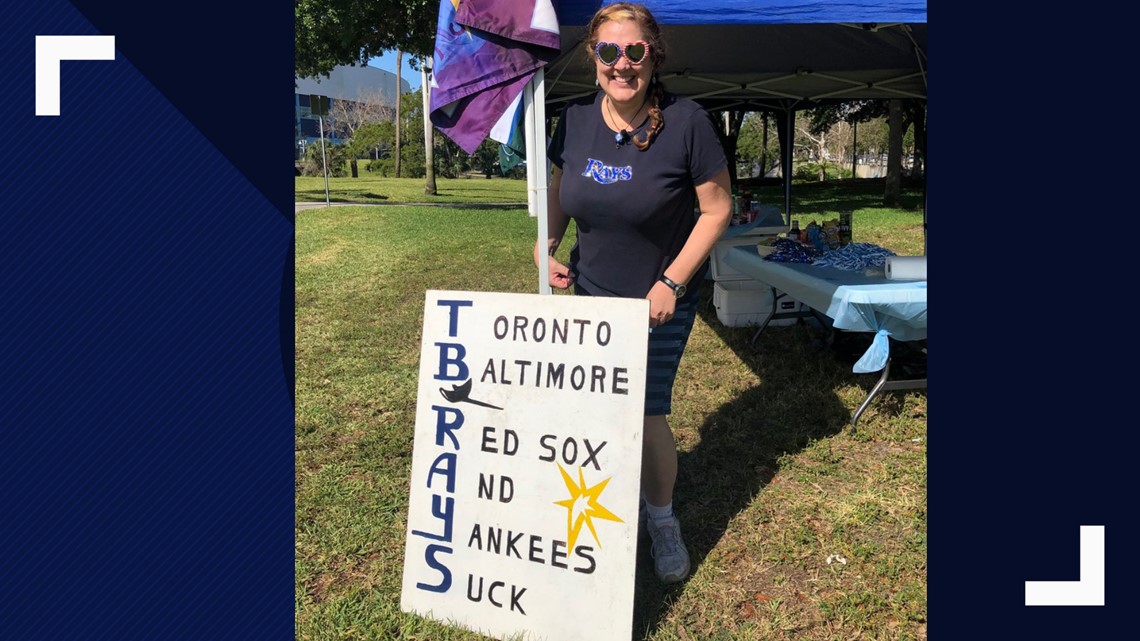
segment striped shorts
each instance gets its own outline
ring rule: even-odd
[[[687,301],[678,303],[673,318],[664,325],[649,329],[645,411],[645,416],[670,415],[672,390],[679,364],[695,320],[699,296],[694,292]],[[574,289],[575,295],[593,295],[576,283]]]

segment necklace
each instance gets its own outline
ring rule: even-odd
[[[614,134],[615,144],[615,148],[619,148],[626,143],[632,138],[632,132],[627,129],[623,128]],[[607,95],[604,100],[607,112],[611,120],[617,127],[618,123],[611,109],[609,97]],[[643,101],[634,115],[635,119],[645,104],[645,97]],[[628,121],[627,124],[632,125],[632,121]]]

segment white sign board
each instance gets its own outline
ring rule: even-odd
[[[631,639],[648,327],[648,300],[472,292],[427,291],[425,305],[401,608],[500,638],[521,634],[529,640]]]

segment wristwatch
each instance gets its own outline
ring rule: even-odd
[[[664,275],[659,277],[659,281],[662,282],[672,289],[675,295],[675,298],[679,299],[685,295],[687,290],[685,285],[676,283]]]

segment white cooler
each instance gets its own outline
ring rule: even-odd
[[[754,279],[717,281],[714,285],[713,303],[716,309],[718,318],[723,325],[731,327],[742,327],[752,325],[761,325],[773,312],[773,294],[770,286]],[[806,307],[786,295],[778,299],[779,312],[807,311]],[[796,322],[795,318],[773,320],[768,326],[792,325]]]

